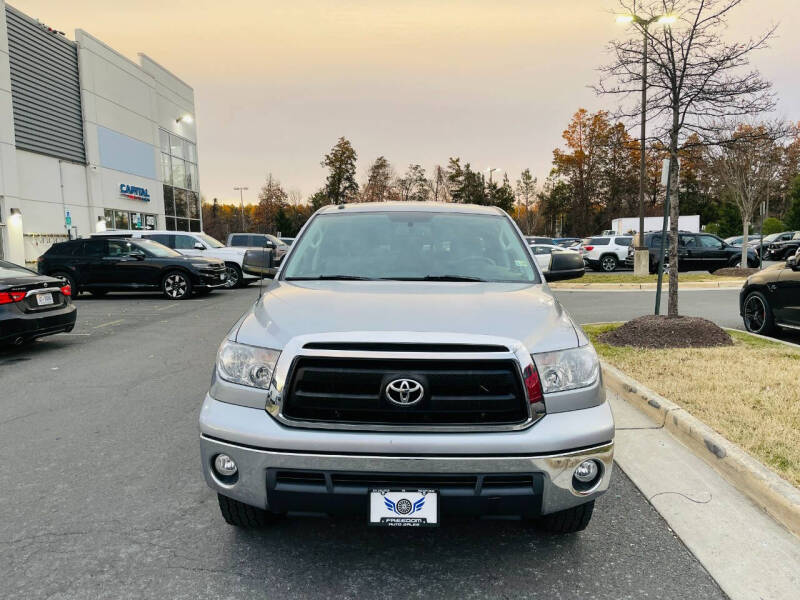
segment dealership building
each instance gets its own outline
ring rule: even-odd
[[[18,263],[33,262],[55,242],[110,229],[159,229],[201,231],[202,227],[199,193],[194,94],[191,87],[143,53],[135,63],[83,30],[76,30],[74,40],[0,0],[0,258]]]

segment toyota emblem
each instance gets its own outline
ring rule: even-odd
[[[424,389],[421,383],[415,380],[406,378],[392,380],[386,387],[385,392],[386,398],[392,403],[401,406],[410,406],[418,403],[424,398]]]

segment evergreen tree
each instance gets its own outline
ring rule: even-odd
[[[340,204],[352,201],[357,197],[359,188],[355,179],[357,155],[350,142],[342,136],[331,150],[324,158],[321,165],[329,169],[324,191],[329,203]]]
[[[388,160],[383,156],[379,156],[369,167],[368,175],[366,184],[363,189],[363,201],[368,202],[380,202],[389,200],[392,194],[392,188],[393,170]]]

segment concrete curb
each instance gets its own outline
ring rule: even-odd
[[[800,537],[800,491],[751,456],[674,403],[653,392],[605,361],[601,361],[605,386],[631,405],[639,409],[654,422],[666,429],[693,452],[716,470],[735,487],[795,535]]]
[[[656,283],[582,283],[572,282],[568,283],[555,282],[548,284],[551,289],[569,291],[592,291],[625,290],[650,290],[655,291],[657,287]],[[712,282],[683,282],[679,283],[679,289],[707,290],[726,289],[740,289],[743,285],[746,279],[742,278],[741,280]],[[666,279],[662,289],[667,290]]]

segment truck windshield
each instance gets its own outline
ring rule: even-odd
[[[313,219],[291,253],[282,276],[287,280],[342,279],[383,279],[413,281],[474,281],[538,283],[539,279],[528,252],[508,218],[503,216],[442,212],[393,212],[322,214]]]

